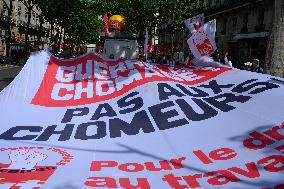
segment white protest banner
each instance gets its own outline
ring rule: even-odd
[[[108,61],[98,55],[90,53],[78,58],[69,60],[57,59],[45,51],[32,56],[12,83],[0,93],[0,147],[0,189],[60,189],[66,188],[91,189],[96,188],[143,189],[207,188],[230,189],[238,189],[283,188],[284,160],[284,116],[283,112],[284,80],[265,75],[229,68],[169,66],[150,64],[136,60]]]
[[[208,56],[210,55],[217,49],[215,41],[216,24],[216,20],[212,20],[204,25],[201,29],[196,32],[189,38],[187,42],[192,53],[193,53],[194,57],[198,59],[204,56]]]
[[[203,13],[201,14],[200,14],[194,17],[188,19],[184,21],[184,22],[186,26],[192,34],[199,30],[204,24],[204,13]]]

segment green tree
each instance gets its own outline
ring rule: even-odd
[[[77,46],[81,44],[93,42],[98,39],[98,33],[100,25],[98,18],[98,14],[94,11],[93,4],[88,0],[72,0],[74,1],[64,0],[59,1],[57,0],[47,0],[43,3],[39,4],[45,19],[51,24],[51,41],[59,46],[63,37],[65,42],[71,46]],[[53,31],[57,31],[54,36]]]
[[[265,69],[267,73],[276,76],[283,77],[284,75],[284,1],[282,0],[273,0],[274,10],[274,18],[273,27],[271,31],[270,36],[268,43],[267,50],[266,58]]]
[[[51,32],[56,31],[56,34],[52,41],[59,44],[63,34],[64,42],[73,45],[78,45],[84,43],[95,42],[98,38],[98,33],[102,28],[102,22],[98,20],[98,16],[102,15],[106,12],[110,15],[119,14],[125,16],[128,28],[127,29],[130,34],[135,33],[136,35],[147,28],[151,31],[155,27],[163,20],[172,20],[173,31],[177,31],[182,29],[184,20],[192,15],[194,10],[196,9],[194,0],[178,0],[174,1],[166,0],[121,0],[117,1],[105,0],[75,0],[71,1],[65,0],[57,1],[59,0],[47,0],[42,3],[38,3],[43,13],[44,17],[51,25]]]
[[[184,27],[183,21],[191,16],[195,14],[198,7],[196,0],[178,0],[174,1],[170,0],[122,0],[118,1],[104,0],[93,0],[95,10],[101,14],[107,12],[111,15],[118,14],[125,16],[129,33],[133,33],[137,34],[143,32],[147,27],[151,31],[162,22],[168,22],[171,26],[172,34],[177,31],[181,31]]]
[[[28,16],[27,24],[25,30],[25,49],[27,52],[28,45],[29,47],[28,42],[28,37],[30,32],[30,28],[31,20],[32,12],[34,8],[37,4],[37,0],[19,0],[26,8],[27,12],[26,13]]]
[[[64,19],[61,25],[64,29],[64,31],[68,36],[68,42],[72,45],[77,45],[77,46],[81,44],[92,43],[98,40],[99,33],[99,29],[101,24],[99,20],[98,19],[98,14],[94,11],[93,10],[92,4],[87,0],[76,0],[78,1],[71,1],[74,3],[68,13],[68,18]]]

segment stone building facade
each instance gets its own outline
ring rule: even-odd
[[[12,28],[11,32],[12,38],[11,50],[16,50],[22,47],[24,42],[25,36],[24,31],[27,24],[28,16],[27,9],[22,2],[18,0],[14,0],[13,3],[12,23]],[[28,39],[28,43],[32,45],[38,40],[38,32],[42,32],[40,42],[41,40],[41,46],[42,48],[46,47],[49,42],[48,33],[50,29],[50,25],[46,22],[42,24],[42,28],[40,28],[40,24],[39,15],[41,14],[40,10],[34,7],[32,11],[31,18],[30,29]],[[8,13],[7,9],[2,0],[0,0],[0,55],[6,56],[5,51],[6,45],[5,43],[7,35],[7,26],[8,18],[7,20]],[[10,0],[5,1],[9,4]]]
[[[273,23],[274,8],[273,1],[269,0],[200,0],[200,3],[205,9],[206,20],[217,19],[217,28],[216,39],[219,51],[224,53],[228,51],[230,59],[237,64],[251,61],[255,58],[260,59],[261,66],[263,66],[265,59],[268,38],[272,29]]]
[[[233,63],[240,64],[251,61],[255,58],[259,58],[262,68],[264,64],[268,39],[272,29],[273,24],[274,6],[274,1],[270,0],[197,0],[200,8],[199,13],[205,12],[205,22],[216,18],[217,24],[216,40],[219,51],[222,53],[228,52],[229,56]],[[186,28],[184,31],[171,33],[170,20],[165,21],[167,22],[161,24],[158,28],[157,35],[158,36],[157,40],[159,44],[172,44],[179,43],[185,52],[189,51],[186,41],[189,36]]]

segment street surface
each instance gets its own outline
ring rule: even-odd
[[[11,65],[4,67],[1,66],[0,69],[0,91],[2,91],[5,87],[11,83],[17,74],[21,71],[22,67],[18,66]]]

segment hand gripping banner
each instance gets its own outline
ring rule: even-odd
[[[144,189],[216,188],[221,189],[279,189],[284,187],[284,117],[283,111],[284,81],[280,78],[229,68],[172,66],[150,64],[137,60],[124,60],[110,61],[99,55],[90,53],[76,59],[64,60],[51,56],[48,52],[42,51],[31,56],[22,70],[12,83],[0,93],[0,188],[15,189],[101,188]]]

